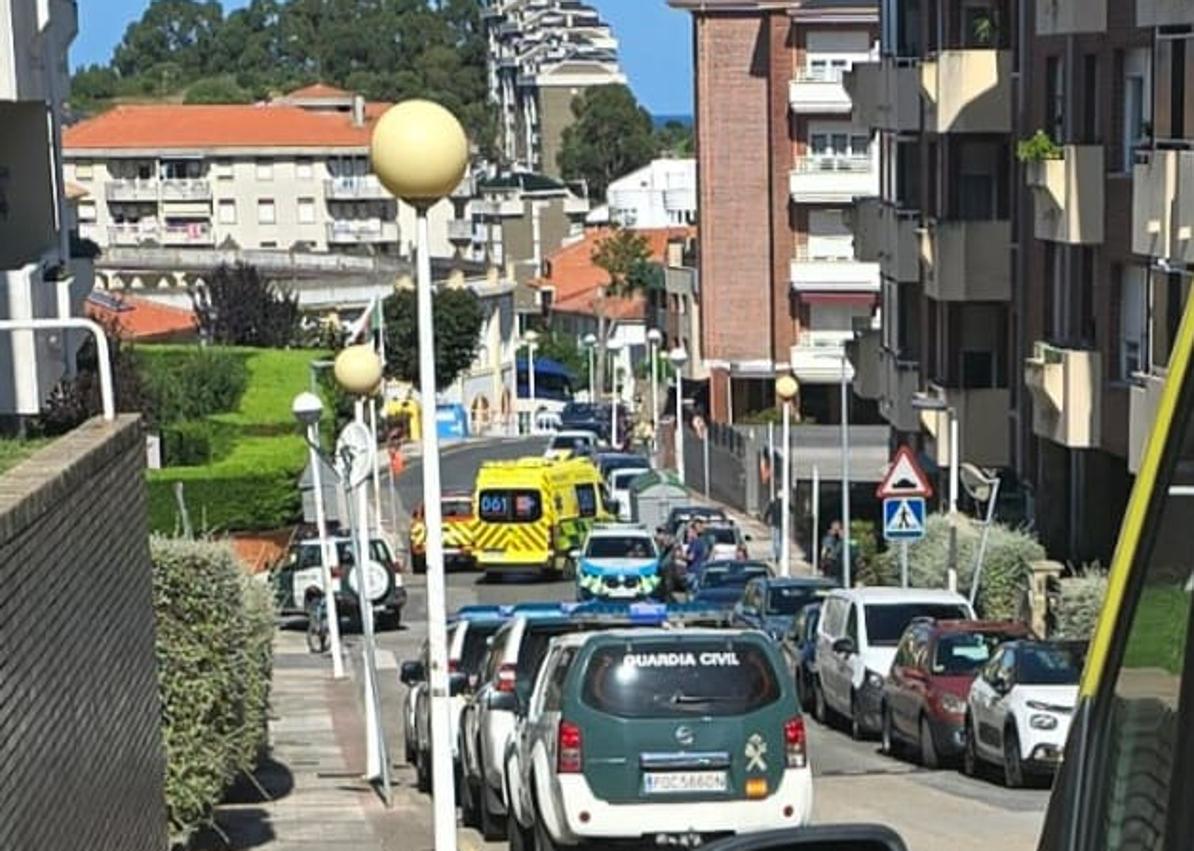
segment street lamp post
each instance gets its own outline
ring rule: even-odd
[[[589,399],[590,403],[596,403],[597,399],[595,389],[595,373],[596,369],[595,358],[597,339],[596,335],[592,333],[588,333],[582,339],[583,344],[588,351],[589,363],[588,387],[589,391]]]
[[[329,640],[333,666],[333,675],[337,680],[345,676],[340,636],[337,604],[332,567],[338,560],[336,548],[331,545],[327,529],[322,480],[319,424],[323,411],[322,401],[315,393],[302,392],[293,400],[292,411],[296,419],[304,428],[309,451],[316,522],[320,544],[322,580],[328,625]]]
[[[842,516],[844,543],[842,554],[842,576],[843,586],[847,588],[851,587],[851,517],[850,471],[849,416],[849,388],[847,374],[847,356],[844,350],[841,356],[841,393],[842,425],[841,429],[842,451]]]
[[[611,420],[611,445],[616,450],[619,445],[618,400],[619,391],[618,380],[618,357],[622,347],[621,340],[614,339],[607,342],[605,347],[611,356],[611,397],[612,401]]]
[[[782,486],[781,560],[780,571],[782,576],[786,577],[790,575],[791,557],[791,485],[792,459],[790,430],[791,426],[792,402],[799,389],[797,381],[790,375],[782,375],[776,382],[775,388],[777,396],[783,401],[783,418],[782,439],[784,456]]]
[[[651,374],[652,433],[652,443],[655,443],[659,425],[658,378],[658,352],[664,336],[656,327],[647,332],[647,338],[650,348]]]
[[[540,336],[535,330],[527,330],[522,337],[528,351],[528,387],[530,407],[530,415],[529,432],[533,435],[536,431],[536,419],[537,399],[535,369],[535,354]]]
[[[417,272],[419,353],[423,454],[423,498],[427,531],[426,560],[429,662],[428,683],[431,702],[432,778],[435,848],[441,851],[456,851],[456,808],[450,736],[450,714],[439,446],[437,434],[435,356],[428,207],[451,193],[463,178],[468,163],[469,145],[458,119],[440,105],[424,100],[412,100],[397,104],[384,114],[373,131],[371,151],[373,170],[391,193],[413,205],[417,213]]]
[[[676,380],[676,404],[675,451],[677,474],[682,484],[686,484],[684,453],[683,399],[683,381],[682,370],[688,360],[688,355],[683,347],[676,347],[669,353],[668,358],[674,369]]]

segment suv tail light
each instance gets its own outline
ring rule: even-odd
[[[557,746],[557,773],[564,774],[569,773],[573,774],[582,772],[582,734],[579,726],[567,720],[561,720],[558,727]]]
[[[802,716],[795,716],[784,723],[784,735],[786,759],[787,768],[803,768],[807,766],[806,728]]]
[[[497,673],[496,687],[499,692],[513,692],[515,689],[516,677],[516,665],[507,663],[500,666]]]

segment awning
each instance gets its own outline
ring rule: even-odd
[[[567,367],[550,358],[536,357],[534,362],[536,375],[552,375],[570,379],[575,376]],[[519,355],[517,359],[517,367],[520,372],[525,373],[527,369],[527,359],[525,355]]]
[[[868,306],[874,305],[878,299],[878,295],[874,293],[846,293],[812,292],[803,291],[798,293],[799,300],[809,304],[833,305]]]

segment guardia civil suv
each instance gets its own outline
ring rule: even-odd
[[[806,824],[812,809],[812,786],[804,724],[792,681],[773,642],[756,631],[696,629],[638,629],[563,636],[553,640],[538,674],[526,714],[508,744],[506,766],[511,840],[541,849],[589,844],[602,848],[622,840],[653,845],[694,845],[718,837]]]
[[[580,601],[599,600],[633,601],[657,597],[662,593],[659,552],[652,534],[643,525],[610,523],[593,525],[578,559],[577,582],[577,596]]]

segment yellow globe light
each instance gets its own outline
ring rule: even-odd
[[[382,377],[382,365],[380,359],[370,345],[362,344],[345,348],[335,359],[334,374],[339,385],[350,394],[360,396],[370,395],[379,385]]]
[[[795,378],[790,375],[784,375],[776,380],[775,389],[777,396],[783,401],[790,401],[796,396],[799,390],[799,385]]]
[[[460,123],[447,109],[431,101],[416,99],[402,102],[390,108],[377,123],[373,131],[371,145],[372,168],[383,185],[395,196],[417,206],[427,204],[448,196],[458,186],[464,175],[469,159],[468,140]]]

